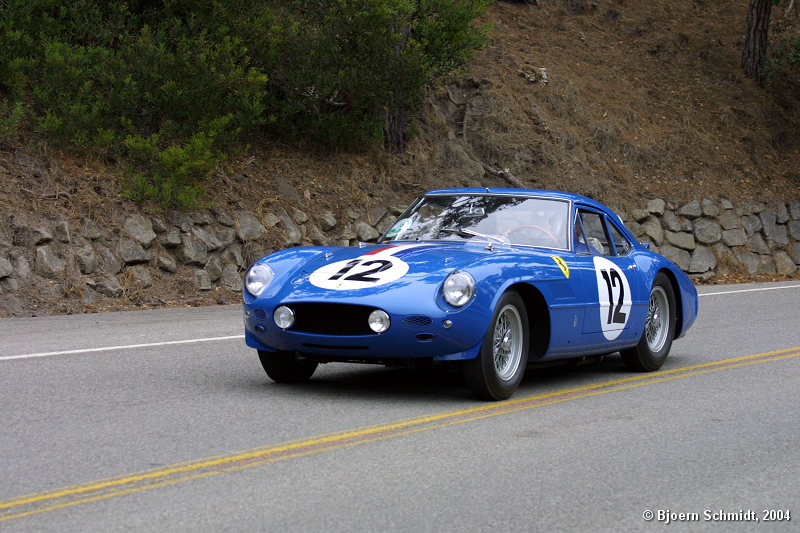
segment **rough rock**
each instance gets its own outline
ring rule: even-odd
[[[160,237],[160,241],[163,246],[167,248],[173,248],[181,244],[181,231],[177,228],[171,228],[168,232]]]
[[[297,208],[291,208],[291,216],[297,224],[302,224],[306,223],[309,219],[308,215],[303,211]]]
[[[789,211],[790,217],[794,220],[800,220],[800,201],[794,201],[789,203]]]
[[[147,267],[141,266],[135,266],[129,270],[133,278],[139,286],[141,288],[150,288],[153,284],[153,279],[152,275],[150,271]]]
[[[707,199],[704,199],[701,204],[701,208],[703,216],[711,217],[715,217],[720,214],[720,210],[718,206],[712,201]]]
[[[222,244],[210,228],[205,229],[197,226],[194,226],[191,231],[192,235],[202,242],[205,246],[208,252],[212,252],[221,248]]]
[[[659,253],[677,265],[681,270],[688,271],[691,265],[692,258],[688,251],[669,245],[664,246],[659,248]]]
[[[747,246],[749,251],[756,253],[760,255],[765,255],[770,253],[770,248],[761,234],[754,234],[748,241]]]
[[[719,216],[718,221],[721,226],[723,230],[731,230],[736,229],[741,227],[741,219],[737,216],[733,210],[726,210]]]
[[[364,221],[359,220],[354,223],[354,227],[358,238],[364,242],[368,242],[376,240],[380,235],[374,228]]]
[[[372,226],[376,226],[387,213],[387,209],[384,207],[375,207],[369,210],[367,219],[368,223]]]
[[[101,246],[96,250],[102,260],[104,269],[108,274],[115,275],[121,271],[122,267],[120,262],[110,249],[103,246]]]
[[[218,255],[213,255],[209,257],[204,269],[208,273],[209,279],[213,282],[217,281],[221,277],[222,273],[222,264],[220,259]]]
[[[177,249],[176,254],[179,260],[185,264],[203,267],[208,257],[206,244],[192,235],[186,234],[181,236],[181,244]]]
[[[242,266],[244,261],[241,244],[237,243],[233,243],[224,250],[221,255],[221,259],[226,262],[233,263],[237,266]]]
[[[194,276],[194,283],[197,288],[202,291],[206,291],[211,290],[212,284],[210,278],[208,274],[205,270],[196,270]]]
[[[754,215],[744,215],[741,219],[741,223],[747,234],[749,236],[761,231],[762,225],[760,218]]]
[[[800,221],[791,221],[786,225],[789,235],[792,239],[800,241]]]
[[[642,229],[647,236],[650,237],[657,246],[661,246],[664,240],[664,231],[658,219],[654,217],[650,217],[641,224]]]
[[[278,215],[281,221],[286,234],[285,239],[285,244],[288,246],[300,244],[302,241],[302,233],[286,211],[282,210],[279,215]]]
[[[55,278],[65,271],[66,264],[48,244],[37,248],[36,252],[35,271],[44,278]]]
[[[787,223],[790,219],[789,212],[785,204],[780,203],[775,207],[777,218],[777,224],[783,224]]]
[[[257,239],[264,234],[265,230],[264,226],[259,221],[255,215],[249,212],[240,212],[238,216],[238,221],[237,225],[239,239],[245,242]]]
[[[759,218],[762,224],[762,232],[766,237],[770,238],[775,230],[777,221],[777,214],[775,210],[771,209],[766,209],[759,214]]]
[[[319,215],[318,220],[320,226],[323,231],[328,231],[335,227],[337,223],[337,219],[332,213],[328,211],[323,213]]]
[[[0,257],[0,279],[10,276],[14,270],[12,265],[10,261],[4,257]]]
[[[779,248],[784,247],[788,245],[790,241],[787,227],[784,225],[777,225],[772,232],[769,238],[773,248]]]
[[[170,211],[170,221],[172,225],[178,228],[183,232],[189,232],[193,225],[191,218],[185,214],[179,211]]]
[[[792,275],[798,270],[794,260],[784,251],[777,251],[774,256],[776,271],[778,274],[787,275],[787,276]]]
[[[664,231],[664,237],[665,241],[670,244],[679,248],[691,251],[696,248],[696,243],[693,235],[685,232],[678,232]]]
[[[694,234],[697,241],[703,244],[713,244],[721,240],[722,236],[722,231],[719,224],[711,220],[705,219],[696,219],[693,224]]]
[[[126,265],[137,264],[147,262],[150,260],[149,256],[142,246],[139,243],[132,239],[125,239],[120,242],[118,249],[122,262]]]
[[[704,273],[712,270],[716,267],[717,261],[714,253],[711,249],[704,246],[698,246],[692,255],[690,266],[688,270],[691,273]]]
[[[760,256],[755,253],[741,249],[734,254],[738,263],[740,263],[745,269],[748,274],[754,275],[759,273]]]
[[[660,216],[664,214],[665,210],[665,203],[663,199],[657,199],[652,199],[647,202],[646,207],[647,211],[652,214]]]
[[[124,230],[137,242],[145,247],[149,246],[156,237],[151,220],[139,214],[135,214],[126,218],[123,225]]]
[[[699,201],[693,200],[688,203],[682,206],[677,212],[678,215],[693,219],[699,218],[702,214],[702,210]]]
[[[123,292],[123,288],[119,282],[115,277],[109,277],[104,279],[99,283],[98,283],[96,288],[98,292],[106,296],[116,298],[121,296]]]
[[[743,228],[735,228],[735,229],[722,230],[722,243],[729,247],[738,246],[744,246],[747,242],[747,234]]]
[[[792,244],[789,250],[789,254],[794,261],[796,265],[800,265],[800,241]]]
[[[665,230],[674,232],[678,232],[682,231],[682,227],[681,222],[678,218],[674,211],[670,210],[666,210],[663,215],[661,220]]]
[[[222,276],[222,285],[225,289],[241,292],[243,284],[241,275],[239,273],[235,265],[231,264],[227,264],[223,269]]]
[[[156,259],[156,266],[160,269],[167,272],[173,273],[177,272],[177,264],[175,260],[171,255],[167,254],[160,254]]]
[[[76,250],[75,254],[75,258],[80,272],[85,275],[92,274],[96,269],[98,265],[98,260],[96,255],[92,246],[87,244]]]
[[[63,243],[71,243],[71,238],[70,234],[69,223],[65,220],[59,220],[53,223],[53,232],[55,239]]]

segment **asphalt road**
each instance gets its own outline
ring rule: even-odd
[[[485,531],[748,531],[798,531],[800,511],[800,282],[774,284],[701,287],[700,318],[686,337],[676,342],[662,371],[649,374],[629,373],[617,356],[582,366],[529,370],[520,389],[509,402],[485,403],[473,401],[458,374],[410,371],[358,365],[324,365],[307,385],[291,386],[272,384],[242,339],[241,310],[236,306],[0,320],[0,531],[276,531],[476,532]]]

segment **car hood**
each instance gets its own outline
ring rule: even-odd
[[[318,253],[305,259],[283,282],[279,297],[283,301],[313,299],[322,301],[333,300],[344,302],[362,303],[364,299],[379,294],[383,296],[401,291],[408,297],[421,290],[429,293],[453,271],[464,268],[483,257],[493,253],[486,243],[405,243],[389,245],[321,249]]]

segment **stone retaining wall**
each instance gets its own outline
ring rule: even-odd
[[[750,274],[774,274],[790,276],[797,273],[800,262],[800,202],[735,206],[728,199],[695,201],[679,206],[658,199],[647,201],[646,207],[623,215],[627,225],[640,241],[651,243],[651,249],[667,257],[688,273],[700,277],[710,277],[716,274],[728,274],[734,271]]]
[[[217,208],[191,215],[171,211],[163,216],[146,216],[135,212],[104,225],[86,218],[76,227],[64,220],[30,219],[22,215],[11,216],[8,224],[0,230],[0,292],[21,297],[31,294],[46,298],[78,298],[88,304],[99,298],[126,298],[133,293],[148,294],[159,281],[179,282],[183,293],[217,290],[241,292],[243,271],[252,261],[279,248],[301,245],[348,245],[374,241],[396,221],[400,208],[379,208],[358,212],[351,208],[339,213],[326,212],[310,214],[296,207],[259,214],[246,211],[231,212]],[[787,204],[735,206],[727,200],[702,200],[678,206],[657,198],[622,217],[636,236],[690,274],[702,277],[731,273],[796,275],[800,264],[800,201]],[[150,294],[150,298],[170,299],[171,294]]]

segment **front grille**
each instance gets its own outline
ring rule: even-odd
[[[346,304],[310,303],[294,303],[292,304],[284,304],[295,312],[296,322],[289,330],[309,333],[331,335],[376,335],[368,326],[368,318],[374,307]]]
[[[256,309],[254,312],[254,316],[258,319],[263,321],[266,317],[266,313],[264,310],[260,309]]]
[[[403,319],[403,324],[410,327],[423,327],[428,326],[432,323],[432,319],[427,316],[416,316],[412,315],[407,317]]]

